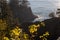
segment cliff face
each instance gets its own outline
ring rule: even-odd
[[[19,19],[20,22],[28,22],[32,21],[37,17],[34,15],[33,14],[30,7],[29,7],[25,5],[18,5],[18,3],[17,2],[13,0],[13,1],[10,2],[10,5],[13,11],[14,15],[14,17]],[[17,1],[18,1],[19,0],[17,0]]]

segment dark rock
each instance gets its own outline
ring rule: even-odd
[[[15,18],[18,18],[20,22],[29,22],[34,20],[37,16],[33,15],[32,11],[30,7],[26,6],[22,5],[24,6],[20,5],[18,5],[16,1],[14,0],[10,2],[10,5],[11,7]],[[19,0],[17,0],[17,1],[18,1]]]

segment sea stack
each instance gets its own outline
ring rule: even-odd
[[[36,18],[38,17],[34,15],[33,14],[30,6],[28,6],[29,4],[30,3],[26,0],[10,0],[10,3],[9,3],[12,10],[15,18],[18,18],[21,23],[24,22],[31,22]]]
[[[60,16],[60,8],[58,8],[56,13],[58,16],[59,18]]]

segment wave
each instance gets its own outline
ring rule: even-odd
[[[47,19],[50,19],[52,17],[47,17],[39,15],[35,15],[39,17],[37,18],[32,22],[40,21],[43,21]]]

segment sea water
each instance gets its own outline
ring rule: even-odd
[[[59,9],[60,7],[60,0],[29,0],[30,5],[33,13],[35,14],[33,15],[37,15],[39,18],[35,20],[41,19],[45,20],[43,19],[49,19],[50,18],[49,15],[52,11],[53,12],[55,13],[58,7]]]
[[[28,0],[30,4],[29,6],[31,7],[33,14],[38,16],[40,18],[36,18],[34,21],[38,20],[42,20],[40,21],[51,18],[49,16],[49,15],[52,11],[53,12],[55,13],[58,7],[59,9],[60,7],[60,0]],[[8,2],[9,4],[9,0],[7,0]]]

